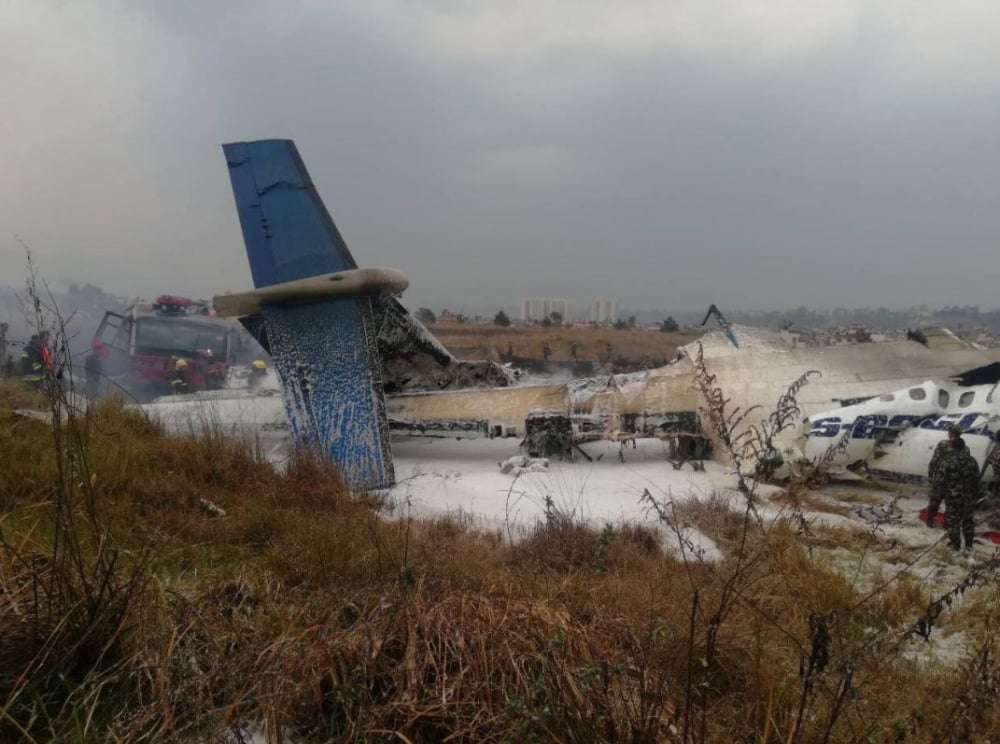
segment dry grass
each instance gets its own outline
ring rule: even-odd
[[[871,505],[883,503],[888,500],[867,491],[859,491],[847,489],[837,489],[833,493],[837,501],[850,504],[856,504]]]
[[[0,741],[212,741],[237,726],[261,724],[273,741],[569,741],[695,741],[940,741],[951,725],[975,739],[995,725],[992,657],[970,659],[967,667],[919,669],[894,647],[929,601],[918,583],[900,581],[864,602],[841,575],[812,559],[791,523],[748,532],[723,498],[684,507],[682,518],[716,539],[726,556],[720,564],[685,563],[662,550],[658,533],[636,524],[592,529],[555,511],[523,541],[510,547],[499,534],[477,532],[461,514],[419,522],[369,496],[347,494],[333,469],[309,459],[298,460],[282,475],[265,465],[253,450],[216,436],[168,437],[136,413],[105,403],[65,435],[86,448],[86,459],[73,454],[62,485],[50,425],[13,418],[6,402],[23,394],[6,384],[0,390],[0,529]],[[800,670],[815,643],[815,617],[825,617],[829,634],[824,671],[811,677],[807,713],[796,726],[804,685]],[[988,627],[1000,597],[989,595],[967,614],[969,627]],[[719,623],[711,610],[736,586],[731,610]],[[226,510],[221,518],[202,509],[203,498]],[[838,691],[847,679],[849,694],[837,713]],[[53,544],[71,537],[72,549]]]
[[[834,514],[843,516],[850,513],[850,509],[840,503],[818,495],[806,492],[781,490],[768,497],[768,501],[782,507],[788,507],[796,509],[805,509],[811,512]],[[879,499],[866,502],[855,502],[858,503],[879,503]]]
[[[448,349],[461,358],[470,359],[498,358],[510,348],[517,357],[542,359],[542,344],[549,343],[552,361],[567,361],[571,359],[571,344],[577,344],[577,358],[581,361],[596,361],[605,359],[609,343],[612,347],[614,357],[637,363],[644,358],[662,363],[676,358],[678,348],[704,335],[701,330],[666,333],[648,329],[578,328],[570,326],[520,326],[502,327],[490,325],[443,324],[431,326],[430,330]]]

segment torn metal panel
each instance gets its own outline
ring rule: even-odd
[[[484,438],[493,436],[488,419],[448,420],[408,421],[394,419],[389,419],[390,432],[408,435],[452,437],[457,438]]]
[[[981,385],[997,385],[1000,381],[1000,362],[994,362],[961,373],[955,376],[955,381],[964,386]]]
[[[572,420],[567,414],[556,411],[536,411],[529,414],[525,421],[525,436],[523,444],[530,457],[547,457],[558,456],[565,459],[571,459],[574,441],[574,429]]]
[[[942,351],[970,350],[976,348],[974,345],[956,336],[950,329],[941,327],[925,327],[912,332],[913,339],[918,341],[931,350]]]
[[[511,384],[510,374],[501,366],[491,361],[463,361],[456,358],[416,319],[394,297],[384,296],[373,298],[373,312],[377,328],[378,350],[382,365],[384,390],[387,394],[412,391],[457,390],[479,387],[505,387]]]

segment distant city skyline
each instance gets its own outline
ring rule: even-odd
[[[829,307],[805,305],[748,309],[735,306],[719,305],[723,312],[750,315],[808,312],[823,314],[852,313],[862,311],[876,312],[881,309],[893,313],[911,313],[917,316],[938,313],[951,309],[964,310],[975,308],[982,314],[1000,313],[1000,302],[995,306],[984,306],[953,304],[935,306],[924,303],[898,306],[885,306]],[[414,302],[407,291],[400,299],[403,305],[413,312],[422,307],[427,307],[437,313],[446,309],[469,316],[478,315],[492,317],[501,308],[513,318],[520,318],[521,298],[500,303],[463,301],[453,302]],[[615,306],[616,314],[626,316],[636,313],[655,315],[665,315],[675,314],[703,316],[706,308],[697,306],[681,307],[632,307],[610,300]],[[25,296],[24,286],[0,285],[0,314],[14,312],[16,300],[14,296]],[[567,302],[571,314],[587,321],[593,310],[594,300],[567,298],[549,298]],[[129,301],[139,296],[116,291],[110,286],[92,285],[94,289],[102,291],[110,296]],[[64,293],[72,285],[82,288],[85,283],[69,279],[62,286],[56,285],[50,287],[57,297]],[[198,299],[208,299],[170,286],[167,290],[156,293],[178,294]],[[151,299],[152,295],[141,295],[145,299]]]
[[[598,324],[613,323],[617,320],[617,304],[615,300],[599,299],[591,303],[590,312],[590,321]]]
[[[555,313],[563,320],[568,322],[573,319],[573,309],[570,302],[564,298],[546,297],[520,298],[520,308],[519,319],[523,321],[540,321],[546,318],[550,318]]]

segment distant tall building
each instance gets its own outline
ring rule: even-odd
[[[521,320],[527,322],[540,321],[549,316],[554,312],[558,313],[565,322],[570,322],[570,304],[566,299],[556,298],[521,298]]]
[[[591,311],[591,321],[598,324],[612,324],[616,322],[616,313],[617,311],[616,302],[612,300],[597,300],[592,304]]]

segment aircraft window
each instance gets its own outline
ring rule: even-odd
[[[921,388],[914,388],[909,390],[909,397],[913,400],[924,400],[926,397],[926,391]]]
[[[967,407],[972,404],[975,395],[974,391],[967,391],[960,396],[958,403],[958,407]]]
[[[940,407],[944,408],[949,405],[950,397],[948,391],[941,389],[938,393],[938,403]]]
[[[894,401],[895,397],[893,393],[889,393],[881,396],[879,400],[885,402],[890,402]]]

